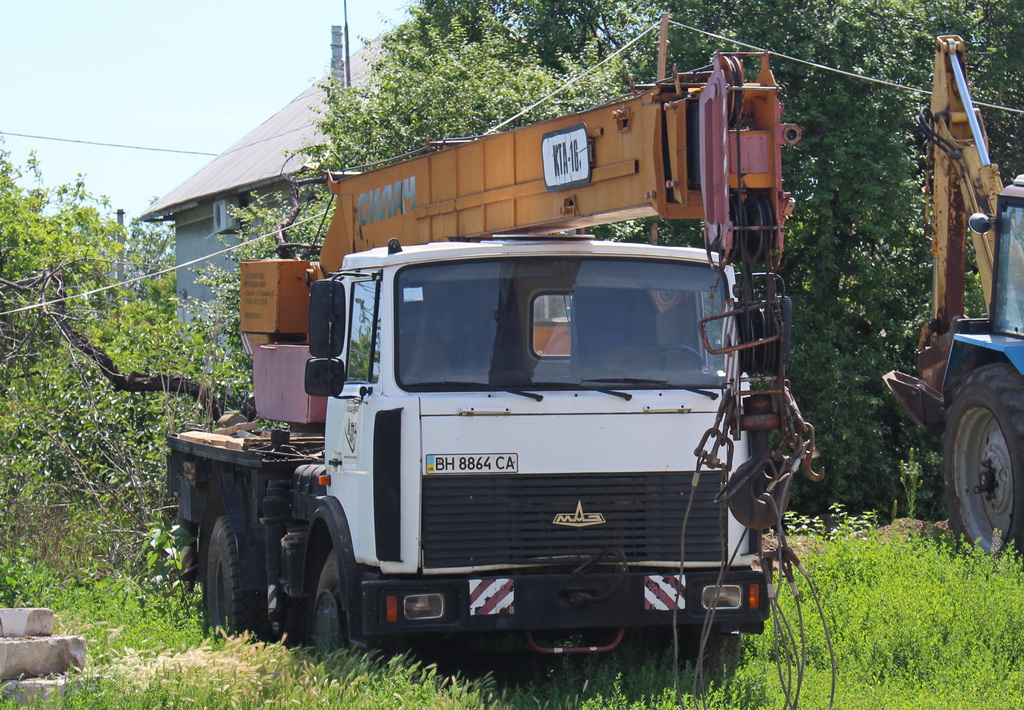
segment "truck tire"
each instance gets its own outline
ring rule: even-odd
[[[983,366],[968,374],[954,391],[943,437],[945,496],[951,530],[991,551],[997,551],[1007,542],[1013,542],[1018,550],[1024,549],[1024,465],[1021,448],[1024,437],[1024,378],[1008,362]]]
[[[212,627],[220,628],[229,633],[251,632],[261,639],[269,639],[272,634],[267,616],[265,595],[259,591],[242,589],[240,582],[240,559],[236,538],[228,516],[221,516],[216,521],[210,539],[203,595],[207,620]]]
[[[729,679],[735,674],[740,660],[742,648],[742,635],[738,633],[723,633],[716,629],[712,630],[705,645],[703,659],[700,654],[700,630],[698,626],[689,641],[684,647],[684,654],[679,660],[691,663],[696,667],[700,663],[704,679],[709,680]]]
[[[337,557],[332,550],[325,561],[319,577],[316,594],[311,599],[309,619],[307,625],[308,641],[317,653],[324,653],[341,647],[348,642],[345,610],[342,601],[342,590]]]
[[[285,605],[284,620],[280,630],[279,638],[288,645],[301,646],[306,644],[307,606],[305,599],[286,598],[282,601]]]

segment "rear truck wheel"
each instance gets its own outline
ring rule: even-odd
[[[209,624],[213,627],[222,629],[229,633],[251,632],[261,639],[269,639],[272,634],[266,612],[265,594],[259,591],[242,589],[240,581],[240,558],[235,535],[228,516],[221,516],[216,521],[210,538],[205,581],[203,588],[204,607]]]
[[[1024,443],[1024,379],[1011,364],[999,363],[982,367],[968,374],[954,391],[943,438],[944,458],[945,500],[950,517],[949,523],[952,531],[980,544],[985,550],[998,551],[1004,543],[1012,541],[1019,551],[1024,549],[1024,465],[1021,448]]]
[[[308,641],[317,653],[324,653],[341,647],[347,643],[347,630],[344,606],[342,602],[342,591],[337,557],[332,550],[325,562],[320,574],[316,593],[311,601],[309,621],[307,625]]]

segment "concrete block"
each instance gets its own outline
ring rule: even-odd
[[[49,636],[53,634],[53,614],[52,610],[41,608],[22,608],[17,609],[0,609],[0,637]]]
[[[84,638],[76,636],[52,636],[48,637],[6,638],[0,639],[0,680],[7,680],[62,674],[73,667],[84,668],[86,659],[86,646]]]
[[[39,703],[44,703],[54,698],[63,696],[68,692],[81,686],[80,681],[69,681],[67,676],[43,679],[38,678],[16,681],[0,681],[0,700],[13,699],[18,705],[38,707]]]

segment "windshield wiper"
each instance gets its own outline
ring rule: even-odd
[[[613,384],[627,384],[650,385],[660,385],[667,384],[668,380],[658,379],[652,379],[624,377],[614,378],[610,377],[608,378],[588,378],[583,380],[583,382],[595,382]]]
[[[618,397],[628,401],[634,398],[632,394],[611,389],[584,385],[579,383],[569,382],[532,382],[532,386],[540,388],[546,388],[575,391],[591,391]]]
[[[491,389],[490,385],[480,382],[456,380],[437,380],[439,381],[416,382],[408,384],[411,387],[464,387],[476,389],[487,390]]]
[[[678,388],[707,397],[714,401],[718,399],[720,395],[718,393],[705,389],[694,387],[693,386],[679,385]]]
[[[515,389],[495,388],[508,393],[533,399],[538,402],[543,400],[544,396],[538,393]]]
[[[533,399],[538,402],[543,400],[543,396],[539,394],[518,389],[511,389],[499,386],[495,386],[485,383],[470,381],[448,380],[442,380],[438,381],[422,382],[411,383],[408,387],[419,388],[452,388],[456,387],[486,391],[503,391],[508,393]]]
[[[720,395],[713,391],[692,386],[684,385],[669,384],[667,380],[650,379],[640,378],[627,378],[593,378],[585,379],[584,382],[598,382],[612,384],[656,385],[665,385],[673,389],[682,389],[697,394],[708,397],[713,400],[717,400]]]

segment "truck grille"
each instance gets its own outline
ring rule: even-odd
[[[629,562],[679,560],[680,529],[690,493],[692,472],[642,473],[428,475],[423,477],[422,549],[424,567],[433,568],[583,560],[608,548],[621,549]],[[718,476],[706,474],[701,479],[687,526],[686,561],[714,562],[721,559],[720,508],[712,500],[719,488]],[[556,517],[565,522],[585,523],[603,519],[603,523],[576,527],[554,524]]]

